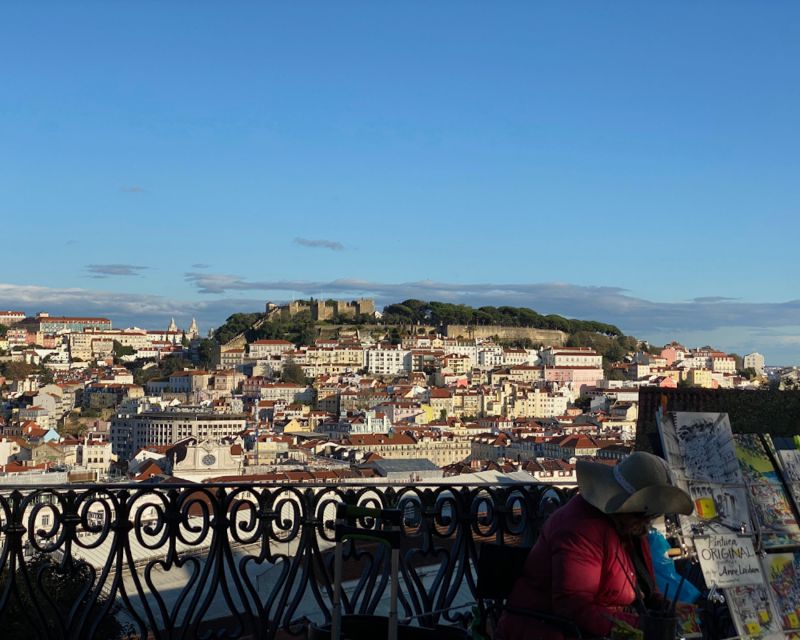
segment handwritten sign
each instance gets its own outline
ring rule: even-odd
[[[707,585],[715,584],[720,588],[727,588],[752,584],[764,583],[764,579],[761,570],[758,557],[754,549],[751,538],[735,535],[711,535],[707,537],[696,537],[694,541],[705,580]]]

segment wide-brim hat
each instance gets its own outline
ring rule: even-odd
[[[584,499],[605,514],[628,513],[641,513],[651,515],[660,515],[669,513],[690,514],[693,510],[693,504],[689,494],[672,484],[669,468],[663,458],[644,452],[634,452],[612,467],[602,463],[578,460],[576,470],[579,489]]]

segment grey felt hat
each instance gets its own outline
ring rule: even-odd
[[[585,500],[606,514],[625,513],[642,513],[650,515],[657,515],[669,513],[690,514],[693,510],[693,504],[689,495],[672,484],[669,470],[665,461],[657,456],[644,452],[634,452],[614,466],[609,466],[601,463],[578,460],[576,467],[579,490]]]

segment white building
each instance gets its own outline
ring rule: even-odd
[[[386,413],[373,410],[367,410],[363,416],[350,421],[351,427],[350,434],[372,434],[376,433],[387,434],[390,430],[392,425],[391,421]]]
[[[744,356],[743,361],[743,366],[745,369],[750,368],[754,369],[759,375],[764,375],[765,359],[763,355],[757,352],[753,352]]]
[[[25,319],[25,313],[20,311],[0,311],[0,324],[7,326],[7,327],[15,324]]]
[[[725,374],[734,374],[736,371],[736,367],[735,358],[732,356],[711,356],[711,368],[713,372]]]
[[[378,347],[365,351],[365,363],[367,370],[370,374],[390,376],[393,375],[402,375],[411,371],[412,367],[412,352],[398,347]]]
[[[23,440],[19,438],[0,438],[0,465],[5,465],[11,462],[19,462],[26,461],[31,459],[31,450],[29,446],[25,445]]]
[[[259,395],[262,400],[277,401],[282,401],[288,404],[304,404],[309,405],[313,404],[315,397],[315,392],[314,388],[310,386],[287,383],[275,383],[271,384],[265,384],[259,388]]]
[[[446,355],[458,355],[468,357],[470,367],[476,366],[478,362],[478,345],[476,341],[466,341],[453,338],[443,339],[443,349]]]
[[[158,412],[148,412],[131,415],[120,413],[112,420],[111,431],[112,452],[121,459],[126,460],[142,447],[154,445],[170,445],[182,439],[191,437],[201,440],[211,439],[216,441],[224,437],[233,437],[245,430],[246,424],[245,416],[240,414],[203,413],[196,410],[177,410]]]
[[[117,460],[117,456],[112,453],[112,443],[109,441],[87,439],[86,442],[78,446],[77,463],[85,467],[90,470],[96,471],[102,476],[108,474],[112,462]]]
[[[232,444],[228,442],[224,443],[213,441],[196,442],[189,440],[185,446],[185,455],[175,456],[171,471],[174,476],[191,481],[199,481],[224,474],[237,475],[242,473],[244,458],[243,447],[238,443]]]
[[[591,367],[602,368],[602,356],[597,353],[592,349],[587,347],[547,347],[540,352],[540,357],[543,365],[550,367]]]
[[[279,356],[284,352],[293,350],[294,346],[291,342],[284,340],[265,340],[256,340],[249,344],[249,358],[253,360],[266,360],[275,356]]]
[[[492,346],[490,347],[481,347],[478,352],[478,366],[483,369],[491,369],[502,366],[504,362],[504,352],[502,347],[496,346]]]

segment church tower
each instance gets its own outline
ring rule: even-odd
[[[199,337],[199,330],[195,318],[192,318],[192,321],[186,335],[191,340],[195,339]]]
[[[169,332],[177,332],[178,328],[173,317],[167,330]]]

